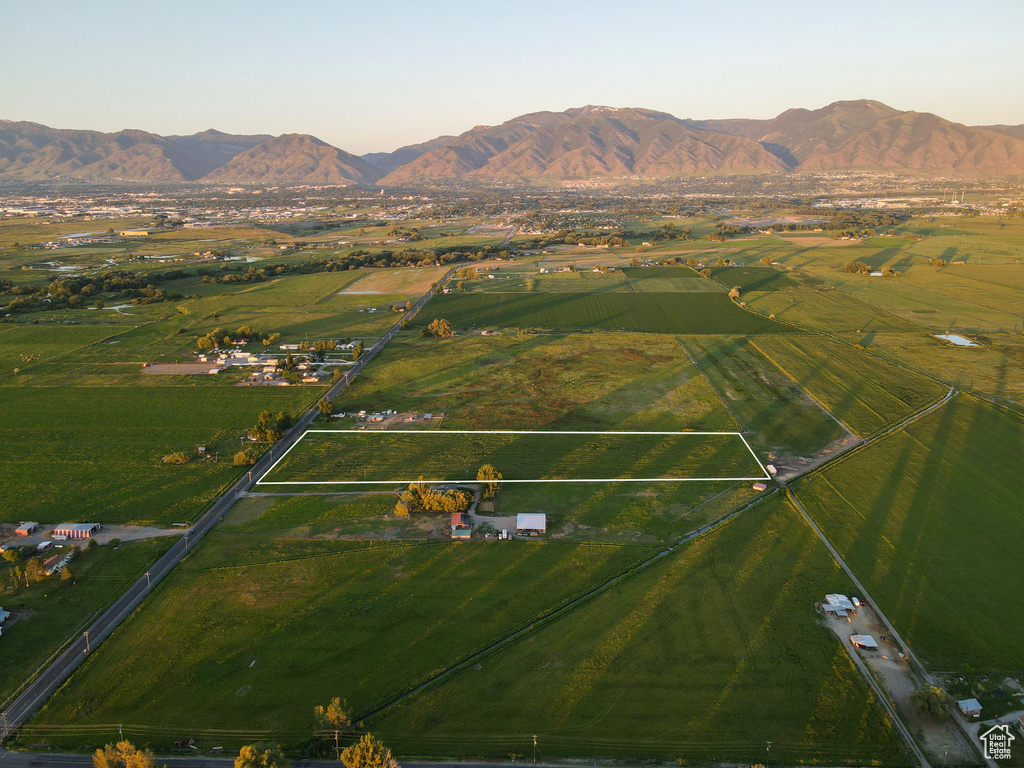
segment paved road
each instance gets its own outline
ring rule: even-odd
[[[60,753],[27,753],[11,752],[0,749],[0,768],[92,768],[92,755]],[[566,768],[565,764],[541,763],[533,764],[528,759],[518,763],[498,762],[402,762],[402,768],[524,768],[534,765],[538,768]],[[233,757],[190,756],[189,755],[163,757],[157,758],[157,765],[169,768],[233,768]],[[290,762],[293,768],[339,768],[339,762],[335,760],[299,760]],[[602,768],[618,768],[612,764],[602,762]]]
[[[8,705],[0,722],[4,739],[27,720],[72,673],[96,647],[114,631],[141,603],[149,593],[223,517],[239,497],[272,466],[275,461],[296,442],[320,413],[315,404],[301,416],[283,438],[261,457],[248,472],[236,481],[167,552],[156,561],[146,574],[133,584],[80,636],[76,639]],[[336,397],[401,329],[401,324],[416,314],[435,292],[433,287],[384,336],[362,354],[360,360],[324,395],[329,399]],[[444,283],[456,270],[453,266],[436,285]]]

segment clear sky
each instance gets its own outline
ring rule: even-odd
[[[112,131],[131,126],[162,134],[191,133],[213,127],[230,133],[310,133],[352,152],[384,151],[446,133],[457,134],[479,124],[496,124],[522,113],[594,104],[648,107],[691,118],[770,117],[792,106],[816,108],[839,99],[872,98],[902,109],[928,111],[967,124],[1024,123],[1024,1],[994,0],[978,5],[964,1],[761,2],[753,0],[660,1],[549,0],[373,2],[190,0],[158,3],[136,0],[0,0],[0,118],[35,121],[55,127]]]

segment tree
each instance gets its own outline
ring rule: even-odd
[[[323,398],[318,401],[318,409],[322,415],[328,416],[334,413],[334,403],[326,398]]]
[[[355,349],[354,347],[353,351],[353,355],[352,357],[353,361],[357,361],[362,356],[364,348],[361,340],[356,343]]]
[[[20,560],[20,554],[18,550],[10,548],[3,551],[2,555],[4,559],[9,562],[16,562]]]
[[[275,332],[270,334],[262,340],[263,345],[268,347],[277,342],[281,337],[280,333]]]
[[[234,762],[234,768],[288,768],[289,764],[279,746],[263,743],[242,746]]]
[[[162,462],[177,465],[182,465],[188,463],[188,458],[186,454],[179,451],[166,455],[162,458]]]
[[[407,300],[405,305],[405,309],[408,311],[412,309],[413,305],[411,301],[412,300]]]
[[[41,581],[47,577],[46,571],[40,559],[36,558],[31,558],[25,565],[26,582],[36,582]]]
[[[707,268],[703,268],[700,273],[703,277],[707,278],[711,278],[712,274],[711,270]]]
[[[401,768],[388,748],[371,734],[365,734],[358,743],[352,745],[341,752],[341,760],[347,768]]]
[[[318,726],[324,730],[333,731],[336,750],[340,757],[339,734],[351,725],[351,715],[344,707],[339,697],[334,697],[326,707],[319,705],[314,708],[314,716]]]
[[[477,475],[477,480],[485,482],[483,490],[483,498],[487,499],[491,499],[495,497],[500,486],[498,482],[502,479],[502,475],[492,464],[484,464],[479,469]]]
[[[236,453],[233,458],[233,466],[250,466],[255,463],[256,458],[251,448],[247,448]]]
[[[948,696],[942,689],[936,686],[929,686],[916,690],[911,696],[911,700],[917,710],[937,720],[944,720],[949,717],[950,711]]]
[[[769,255],[764,255],[760,260],[761,263],[767,266],[770,266],[772,262],[772,257]]]
[[[93,762],[94,768],[155,768],[156,762],[151,751],[137,748],[125,739],[115,744],[107,744],[101,749],[96,750],[93,756]]]
[[[66,584],[72,580],[72,575],[69,568],[65,566],[60,571],[60,580],[62,584]]]
[[[741,290],[739,286],[734,286],[729,292],[728,296],[732,299],[738,299],[740,295]]]
[[[440,338],[449,338],[454,336],[455,334],[449,322],[445,319],[437,318],[430,323],[425,330],[427,336],[432,336]]]
[[[457,284],[457,290],[461,292],[465,292],[466,288],[465,287],[465,282],[460,280]]]

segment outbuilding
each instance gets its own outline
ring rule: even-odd
[[[516,531],[520,534],[527,535],[540,535],[546,533],[546,514],[540,513],[519,513],[517,517]]]
[[[99,523],[65,523],[56,527],[53,532],[55,536],[63,536],[69,539],[85,539],[90,538],[102,528]]]
[[[974,717],[980,717],[982,707],[979,701],[975,698],[968,698],[957,702],[958,707],[965,716]]]
[[[850,639],[854,647],[864,650],[876,651],[880,648],[877,642],[871,635],[861,634],[853,634]]]
[[[0,608],[0,624],[6,621],[6,619],[10,617],[10,612]]]
[[[24,522],[15,530],[15,534],[19,536],[28,536],[30,535],[39,529],[39,524],[35,522]]]

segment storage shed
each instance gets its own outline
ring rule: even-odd
[[[30,535],[39,529],[39,524],[35,522],[24,522],[15,530],[15,534],[19,536],[26,536]]]
[[[538,535],[546,533],[546,514],[540,513],[522,513],[517,515],[517,522],[516,527],[517,533],[528,535]]]
[[[864,634],[853,634],[850,639],[854,647],[865,650],[877,651],[879,646],[873,636]]]

